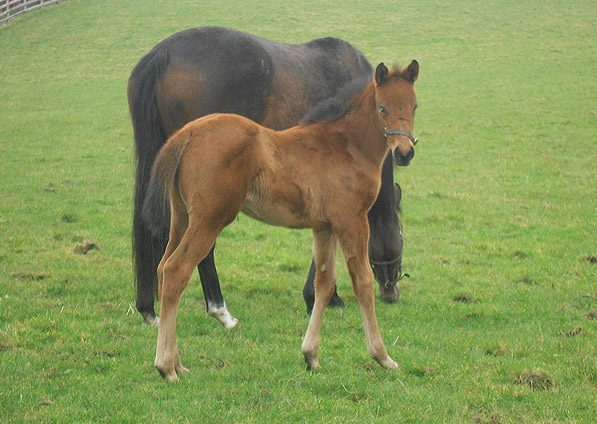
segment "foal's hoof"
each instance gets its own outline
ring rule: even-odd
[[[178,382],[179,380],[178,376],[176,372],[177,371],[171,370],[170,372],[166,372],[162,370],[156,366],[156,368],[160,374],[162,378],[170,382]]]
[[[189,370],[182,365],[179,358],[176,358],[173,365],[171,361],[168,366],[161,362],[155,361],[154,365],[158,372],[160,373],[161,377],[170,382],[175,382],[179,381],[178,375],[189,372]]]
[[[389,357],[386,357],[388,358],[382,361],[379,361],[380,365],[386,369],[398,369],[400,368],[398,364],[393,360]]]
[[[307,363],[307,370],[309,371],[319,369],[321,368],[317,359],[317,358],[312,356],[308,354],[304,354],[306,365]]]

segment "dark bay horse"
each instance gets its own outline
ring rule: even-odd
[[[383,162],[390,150],[396,159],[412,154],[415,140],[412,135],[417,102],[414,88],[419,72],[419,64],[413,60],[407,68],[390,70],[382,63],[378,65],[372,82],[349,103],[342,118],[301,125],[282,131],[271,130],[239,115],[215,114],[192,121],[174,134],[160,151],[154,163],[143,210],[146,221],[158,232],[167,228],[170,219],[170,238],[158,268],[158,291],[161,302],[155,365],[162,376],[170,381],[178,381],[178,373],[188,371],[182,366],[176,340],[176,319],[179,302],[196,266],[208,255],[222,230],[234,220],[239,212],[266,223],[291,228],[311,228],[313,232],[315,265],[315,304],[301,350],[309,369],[319,368],[318,356],[319,332],[323,313],[334,292],[336,281],[336,253],[340,244],[362,314],[368,353],[385,368],[398,368],[389,356],[381,338],[375,313],[373,277],[368,257],[369,225],[367,215],[379,192]]]
[[[192,120],[211,113],[232,113],[244,116],[273,129],[283,129],[296,125],[306,113],[323,100],[332,97],[344,86],[363,76],[370,82],[374,70],[364,56],[347,42],[334,38],[325,38],[298,45],[276,43],[245,33],[218,27],[202,27],[179,32],[162,41],[140,60],[131,74],[127,93],[135,137],[137,164],[136,172],[133,232],[133,245],[137,293],[136,308],[149,324],[158,325],[154,307],[154,292],[157,287],[156,270],[168,240],[167,231],[152,235],[141,216],[152,164],[159,150],[169,136]],[[382,297],[392,302],[398,298],[397,282],[401,272],[402,241],[399,222],[394,205],[392,159],[385,162],[380,195],[370,212],[372,246],[370,255],[376,277],[380,284]],[[238,322],[228,312],[221,292],[212,249],[198,267],[208,312],[230,328]],[[308,310],[312,308],[314,296],[312,271],[305,286],[305,294]],[[335,293],[330,304],[341,305],[341,300]],[[411,157],[404,157],[398,164],[406,165]]]

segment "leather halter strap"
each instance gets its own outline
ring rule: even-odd
[[[394,265],[402,261],[402,256],[397,257],[396,259],[389,261],[379,262],[371,261],[370,259],[370,264],[372,269],[376,267],[389,267],[390,265]],[[397,276],[393,281],[387,281],[384,283],[380,282],[384,287],[385,289],[389,289],[391,286],[396,284],[405,277],[410,278],[410,275],[406,273],[402,275],[400,269]],[[387,268],[383,270],[387,277],[389,273]]]
[[[402,135],[408,137],[415,146],[418,142],[418,139],[414,137],[409,133],[407,131],[395,129],[388,129],[384,128],[384,136],[393,135]]]

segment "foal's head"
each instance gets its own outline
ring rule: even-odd
[[[398,165],[406,166],[414,156],[414,146],[417,141],[412,135],[414,124],[414,118],[417,105],[414,84],[417,79],[419,71],[419,63],[414,59],[406,69],[393,68],[391,71],[381,62],[376,69],[375,78],[375,93],[378,115],[383,125],[387,142]]]

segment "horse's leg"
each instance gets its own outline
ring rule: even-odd
[[[315,264],[315,259],[313,258],[310,268],[308,276],[303,290],[303,297],[305,301],[307,309],[307,314],[311,314],[314,304],[315,298],[315,294],[314,281],[316,269]],[[335,286],[333,295],[329,302],[328,306],[333,307],[345,307],[343,300],[338,296],[337,291],[337,286]]]
[[[368,246],[369,228],[367,219],[364,218],[354,222],[344,230],[337,233],[353,285],[353,289],[360,305],[364,325],[367,348],[370,356],[385,368],[398,368],[397,363],[390,358],[382,341],[375,313],[375,305],[374,280],[368,257]]]
[[[136,308],[143,318],[146,323],[157,328],[158,320],[154,308],[154,293],[156,280],[156,276],[155,272],[160,259],[162,257],[167,241],[162,239],[162,237],[154,237],[140,217],[140,213],[135,210],[134,225],[134,265],[137,290],[136,295]]]
[[[301,349],[307,364],[307,369],[315,369],[320,367],[317,358],[319,343],[319,333],[322,319],[325,308],[333,294],[336,281],[336,267],[337,239],[331,230],[317,231],[313,230],[314,242],[314,253],[316,268],[314,281],[315,293],[315,301],[310,321],[308,327]]]
[[[170,381],[178,381],[178,373],[188,371],[181,365],[176,339],[176,317],[180,298],[190,279],[195,268],[207,255],[215,242],[218,232],[211,231],[204,226],[190,224],[179,243],[174,249],[171,255],[160,264],[161,278],[160,284],[161,316],[159,322],[155,366],[163,377]],[[172,249],[168,246],[167,253]]]
[[[238,323],[238,319],[234,318],[228,311],[220,289],[220,285],[215,264],[214,257],[215,243],[207,256],[198,266],[200,277],[208,314],[216,319],[227,328],[234,328]]]

